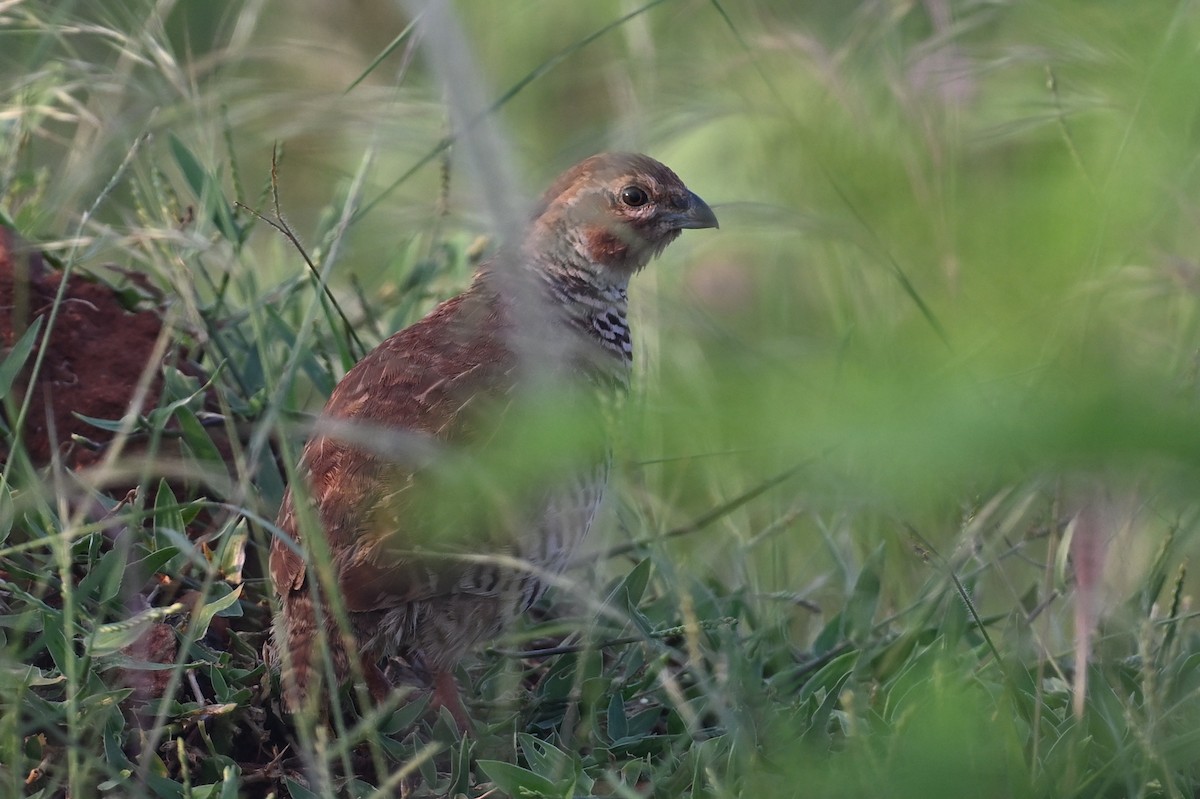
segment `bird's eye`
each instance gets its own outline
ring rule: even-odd
[[[620,197],[621,201],[627,206],[636,207],[642,206],[648,202],[649,198],[645,190],[636,186],[628,186],[621,190]]]

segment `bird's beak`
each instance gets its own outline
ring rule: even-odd
[[[717,217],[711,209],[699,196],[689,191],[687,207],[681,211],[672,215],[672,221],[677,229],[694,229],[719,228]]]

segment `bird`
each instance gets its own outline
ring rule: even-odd
[[[269,552],[269,570],[278,600],[273,629],[284,711],[292,714],[327,705],[330,693],[360,673],[372,700],[382,704],[392,688],[379,665],[388,657],[401,657],[464,731],[472,726],[452,672],[467,653],[499,634],[541,597],[589,532],[607,488],[612,458],[607,427],[630,385],[634,350],[627,310],[629,281],[686,229],[718,228],[716,213],[665,165],[644,154],[611,152],[588,157],[562,173],[543,194],[512,244],[478,266],[468,288],[378,345],[349,370],[331,393],[282,502]],[[528,455],[530,433],[552,415],[551,431],[535,437],[552,452],[543,458]],[[571,431],[568,445],[554,446],[554,432]],[[337,685],[328,685],[327,655]],[[325,553],[324,571],[315,553]]]

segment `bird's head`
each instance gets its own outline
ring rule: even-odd
[[[672,170],[646,155],[627,153],[604,153],[587,158],[561,175],[540,199],[526,244],[527,251],[551,258],[549,263],[585,271],[602,280],[623,283],[658,254],[685,229],[718,228],[716,215],[702,199],[688,189]]]

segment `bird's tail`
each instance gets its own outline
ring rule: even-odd
[[[308,713],[323,714],[326,703],[326,666],[321,656],[325,650],[331,655],[335,674],[344,675],[348,672],[344,648],[318,625],[313,599],[308,590],[294,590],[283,598],[282,612],[276,615],[273,627],[273,636],[276,660],[279,666],[283,710],[289,714]]]

